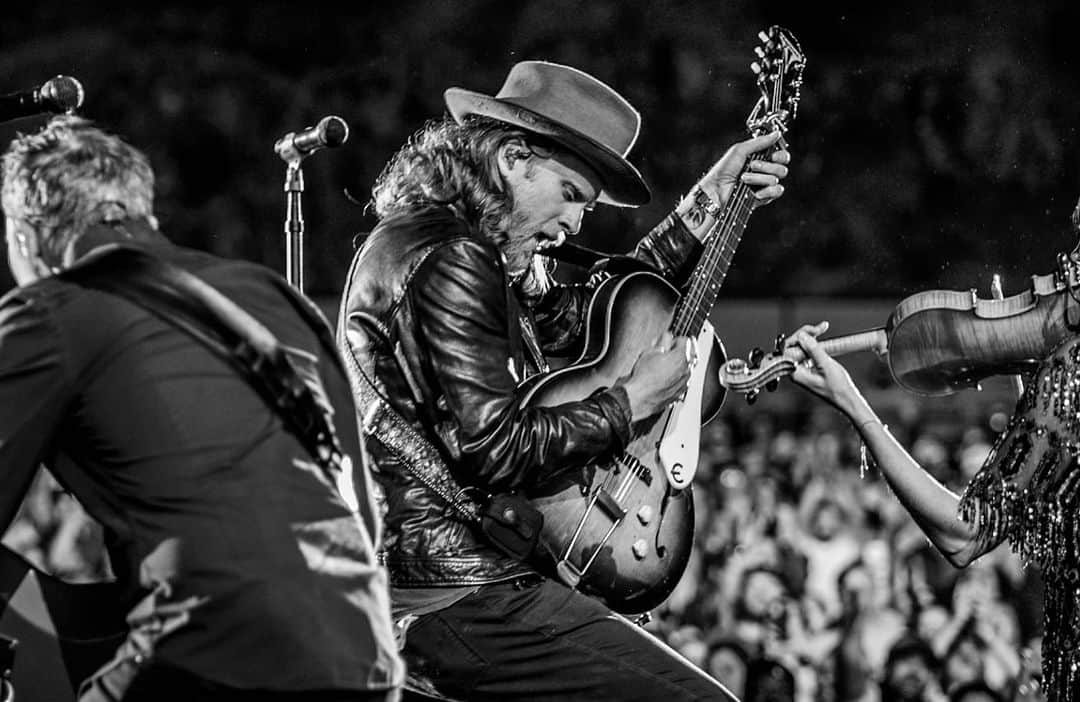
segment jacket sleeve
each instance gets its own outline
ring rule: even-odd
[[[5,487],[0,492],[0,531],[10,525],[33,478],[54,436],[54,432],[66,402],[67,375],[62,353],[60,336],[43,307],[45,303],[12,295],[0,308],[0,479]]]
[[[612,274],[610,262],[615,259],[609,259],[609,268],[592,276],[587,284],[555,284],[533,305],[533,313],[543,349],[548,355],[572,357],[580,353],[589,304],[593,291],[600,281]],[[686,228],[681,219],[670,214],[643,237],[629,258],[644,268],[654,270],[678,288],[682,288],[687,281],[703,250],[703,245]]]
[[[634,250],[632,257],[648,265],[657,271],[680,290],[687,282],[703,251],[703,245],[686,227],[682,220],[672,213],[667,216],[642,239]]]
[[[487,486],[495,490],[514,489],[537,484],[563,470],[583,464],[608,451],[620,450],[629,437],[629,406],[623,389],[605,391],[588,398],[552,407],[520,407],[521,393],[508,365],[514,349],[503,273],[492,248],[474,240],[459,240],[440,248],[424,262],[407,291],[419,337],[428,341],[418,370],[427,378],[438,407],[426,409],[439,420],[437,430],[458,463],[472,474],[459,476],[465,483]]]

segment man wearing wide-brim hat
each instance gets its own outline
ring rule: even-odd
[[[548,370],[546,356],[575,356],[580,350],[591,289],[554,283],[537,254],[578,233],[584,213],[600,203],[633,208],[649,201],[650,191],[628,156],[640,130],[640,115],[618,92],[583,71],[552,63],[529,61],[516,64],[495,96],[453,87],[444,94],[450,117],[424,126],[389,162],[373,188],[372,208],[380,221],[356,255],[343,297],[338,337],[352,372],[369,453],[386,499],[383,557],[390,574],[395,619],[402,633],[412,687],[460,700],[566,699],[669,700],[730,699],[726,690],[662,644],[597,601],[539,573],[533,559],[515,557],[515,538],[535,527],[528,503],[514,503],[501,529],[474,517],[509,495],[535,493],[596,458],[621,451],[631,437],[631,424],[653,416],[684,394],[696,354],[692,341],[667,334],[650,342],[629,373],[606,389],[550,407],[523,406],[522,380]],[[739,177],[763,204],[782,195],[788,153],[780,148],[742,173],[748,155],[774,146],[777,134],[735,144],[702,178],[678,207],[643,239],[632,255],[680,286]]]

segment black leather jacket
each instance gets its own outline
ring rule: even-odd
[[[606,451],[621,450],[629,436],[629,409],[624,391],[616,389],[552,408],[519,408],[519,381],[543,369],[543,355],[571,355],[582,336],[585,311],[591,290],[586,286],[557,286],[529,309],[523,305],[509,285],[501,252],[446,208],[434,207],[383,220],[356,253],[342,301],[338,344],[364,368],[373,368],[378,386],[399,413],[441,450],[457,482],[488,494],[524,490]],[[496,582],[534,572],[532,568],[495,550],[475,528],[460,519],[376,440],[366,443],[386,505],[383,556],[393,584],[400,587],[466,585]],[[670,218],[643,240],[633,256],[678,280],[701,247],[685,229]]]

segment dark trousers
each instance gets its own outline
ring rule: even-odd
[[[160,664],[151,664],[141,672],[121,699],[125,702],[400,702],[400,691],[359,691],[319,690],[288,692],[260,690],[241,690],[208,681],[181,670]],[[288,665],[288,661],[280,661],[280,665]]]
[[[446,609],[419,618],[409,627],[403,653],[409,667],[410,683],[431,680],[439,693],[456,700],[599,700],[667,702],[737,699],[725,688],[654,637],[595,601],[548,579],[488,585]],[[424,699],[406,692],[405,700]]]

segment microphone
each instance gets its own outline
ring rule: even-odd
[[[73,77],[58,75],[36,88],[0,96],[0,123],[46,112],[59,113],[69,113],[81,106],[84,98],[84,91],[80,82]]]
[[[349,134],[348,124],[341,118],[332,115],[323,118],[315,126],[306,128],[298,132],[290,132],[278,140],[273,147],[275,151],[285,162],[296,162],[323,148],[335,148],[346,142]]]

